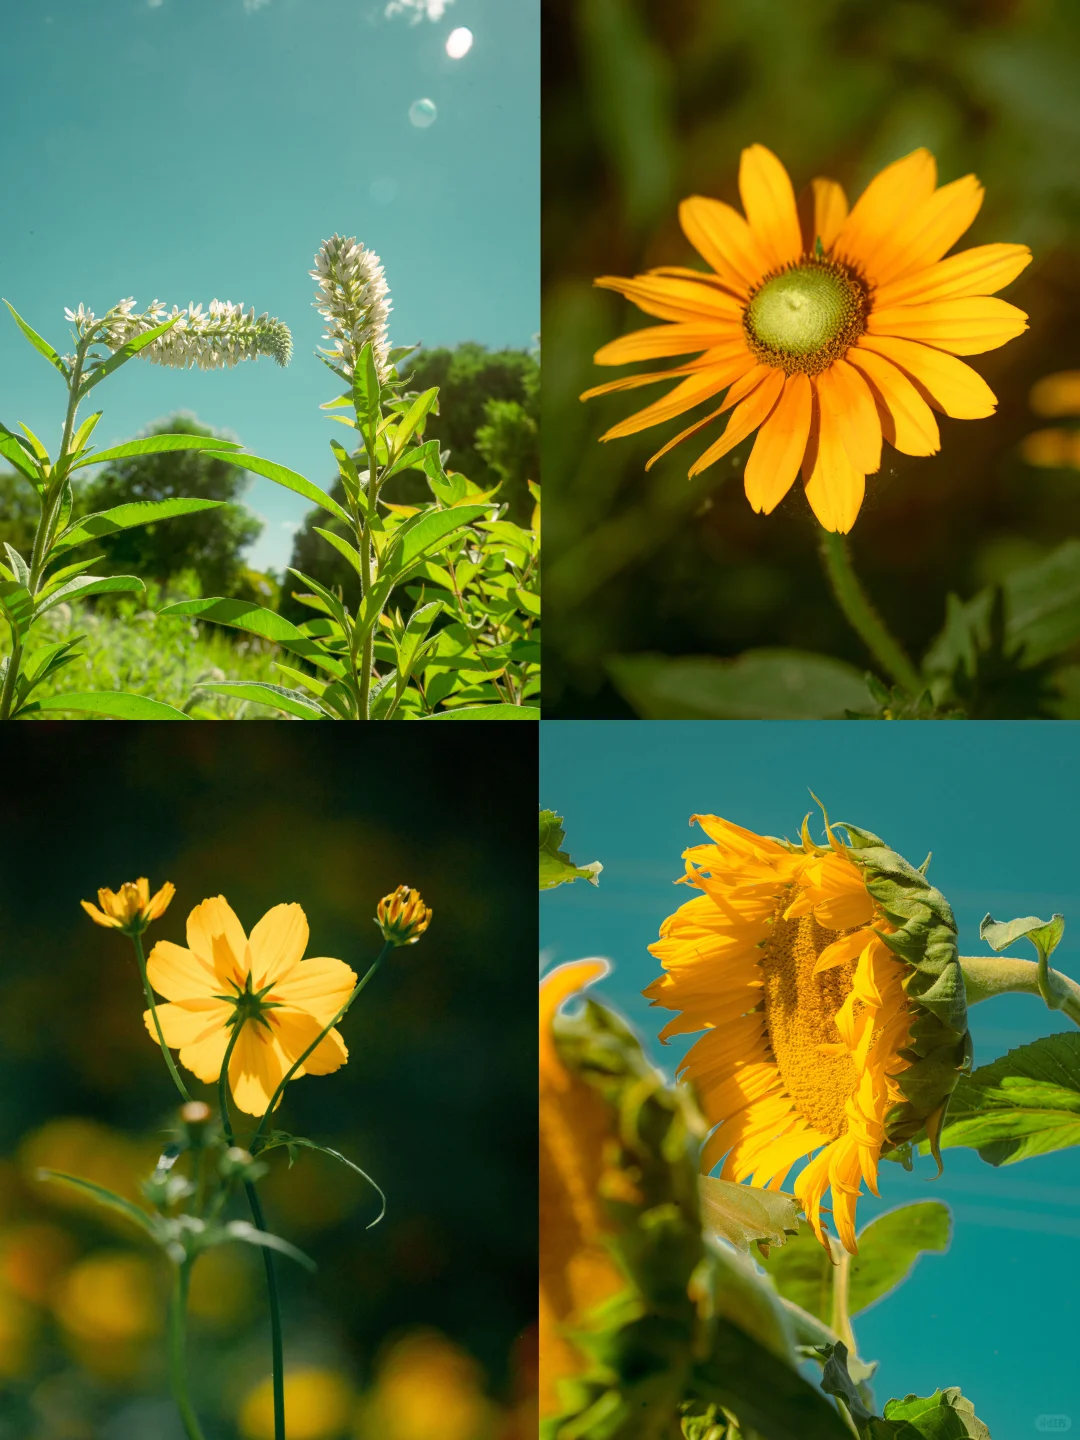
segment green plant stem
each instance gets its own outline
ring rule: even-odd
[[[337,1013],[292,1065],[278,1086],[250,1142],[249,1149],[253,1155],[257,1154],[262,1146],[266,1126],[281,1098],[287,1085],[307,1059],[344,1017],[356,999],[396,947],[393,942],[387,941],[374,962],[358,983]]]
[[[150,1010],[161,1050],[170,1074],[184,1102],[190,1102],[191,1096],[178,1072],[170,1050],[165,1041],[152,989],[148,977],[147,966],[142,944],[141,934],[130,934],[134,949],[147,1003]]]
[[[69,382],[69,396],[59,453],[52,469],[52,478],[55,482],[48,487],[40,515],[30,563],[30,594],[36,597],[52,543],[52,532],[59,509],[66,479],[66,460],[80,400],[79,391],[86,354],[93,343],[93,332],[79,339]]]
[[[16,622],[11,619],[8,623],[11,635],[12,647],[8,660],[8,665],[0,698],[0,722],[9,718],[21,665],[22,645]]]
[[[380,480],[376,465],[374,436],[370,441],[365,436],[365,445],[370,445],[368,452],[369,475],[367,497],[367,517],[361,536],[360,554],[363,573],[363,602],[367,601],[372,585],[371,552],[371,526],[375,517]],[[370,719],[370,692],[373,657],[374,632],[378,621],[378,616],[367,616],[367,622],[362,640],[358,702],[360,720]]]
[[[186,1259],[175,1268],[169,1310],[169,1361],[171,1390],[188,1440],[205,1440],[188,1394],[185,1351],[185,1339],[187,1296],[191,1262]]]
[[[846,538],[842,535],[822,529],[820,540],[820,555],[832,592],[846,618],[872,654],[891,678],[915,698],[927,688],[918,671],[875,610],[855,572]]]
[[[964,976],[967,1003],[972,1005],[1001,994],[1016,993],[1039,995],[1051,1009],[1059,1009],[1075,1023],[1080,1026],[1080,985],[1061,972],[1046,966],[1044,979],[1040,974],[1040,966],[1038,962],[1002,956],[998,957],[959,957],[959,963]]]

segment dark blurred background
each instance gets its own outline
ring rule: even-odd
[[[919,657],[942,628],[948,592],[967,598],[1041,561],[1080,529],[1080,476],[1075,469],[1026,463],[1019,446],[1042,422],[1028,406],[1031,386],[1048,373],[1080,367],[1080,273],[1080,6],[1067,0],[713,0],[544,0],[543,234],[545,363],[542,430],[546,548],[545,714],[553,716],[632,716],[605,669],[611,656],[638,653],[731,656],[755,647],[794,647],[841,657],[864,670],[869,659],[828,593],[816,556],[816,528],[799,482],[772,517],[754,516],[743,494],[742,471],[753,439],[691,483],[685,475],[700,446],[679,447],[646,476],[643,461],[677,430],[677,422],[601,447],[598,434],[663,391],[663,385],[580,404],[581,390],[630,370],[593,367],[593,350],[621,333],[654,323],[618,296],[591,288],[600,274],[628,275],[658,264],[701,264],[677,226],[677,201],[696,192],[739,206],[736,180],[740,148],[759,140],[780,155],[798,190],[817,174],[839,179],[853,200],[881,166],[923,144],[937,156],[941,183],[973,170],[987,187],[983,211],[957,248],[994,241],[1027,242],[1036,259],[1006,297],[1030,313],[1030,331],[1000,350],[972,359],[1000,398],[997,415],[981,422],[941,419],[942,452],[925,460],[886,451],[852,535],[855,564],[894,632]],[[1080,609],[1055,651],[1064,689],[1075,685]],[[1073,714],[1062,701],[1028,709],[1018,713]],[[1014,713],[1001,698],[987,713]]]
[[[183,941],[187,912],[206,896],[224,893],[248,930],[276,902],[299,901],[311,924],[310,954],[338,956],[362,973],[382,944],[372,919],[378,899],[403,882],[419,888],[435,914],[418,944],[397,951],[342,1024],[351,1059],[336,1075],[295,1082],[282,1105],[281,1125],[342,1151],[377,1178],[389,1196],[387,1218],[369,1231],[378,1203],[361,1181],[323,1156],[302,1153],[292,1170],[278,1150],[263,1189],[269,1225],[319,1262],[315,1277],[282,1260],[286,1357],[298,1405],[289,1440],[532,1440],[536,1409],[529,1410],[536,1275],[535,1053],[532,966],[536,949],[534,818],[535,731],[495,725],[419,736],[390,726],[363,736],[323,729],[119,726],[29,726],[4,736],[5,841],[0,891],[0,1435],[10,1440],[169,1440],[178,1435],[164,1376],[162,1264],[131,1227],[33,1180],[38,1164],[86,1175],[134,1197],[175,1111],[172,1084],[142,1025],[142,991],[127,939],[90,923],[78,902],[141,875],[177,885],[176,899],[148,937]],[[259,1254],[238,1245],[214,1250],[195,1266],[191,1352],[195,1397],[209,1440],[272,1440],[266,1307]],[[215,1097],[187,1075],[196,1096]]]

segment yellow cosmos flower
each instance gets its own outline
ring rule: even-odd
[[[164,913],[175,893],[175,886],[167,881],[151,899],[148,881],[145,877],[122,885],[118,893],[105,888],[98,890],[99,909],[90,902],[80,901],[82,907],[95,923],[102,926],[137,933]]]
[[[602,366],[696,354],[676,368],[624,378],[589,390],[582,398],[677,377],[680,382],[668,395],[610,429],[602,439],[630,435],[683,414],[727,390],[724,402],[666,444],[649,464],[729,410],[726,430],[689,468],[694,477],[758,430],[745,473],[745,491],[754,511],[768,514],[780,503],[801,470],[808,500],[822,527],[846,534],[862,506],[866,476],[879,470],[883,438],[904,454],[926,456],[941,448],[934,410],[966,420],[991,415],[997,400],[983,379],[957,357],[995,349],[1026,329],[1026,314],[992,295],[1016,277],[1032,258],[1023,244],[989,244],[943,258],[974,221],[984,194],[973,174],[938,188],[934,156],[922,148],[881,171],[850,210],[843,189],[833,180],[816,178],[798,202],[785,168],[771,151],[756,144],[742,152],[738,186],[747,218],[718,200],[692,196],[679,207],[682,229],[711,271],[666,266],[630,279],[603,276],[596,283],[624,294],[643,311],[670,323],[632,333],[603,347],[594,358]]]
[[[559,966],[542,979],[540,991],[539,1107],[540,1111],[540,1410],[542,1417],[560,1411],[559,1383],[585,1370],[585,1359],[565,1334],[592,1308],[627,1285],[603,1239],[611,1230],[599,1191],[605,1167],[604,1150],[612,1129],[612,1114],[597,1091],[564,1065],[557,1050],[552,1025],[560,1005],[608,972],[609,968],[604,960],[584,960]]]
[[[682,1012],[661,1033],[661,1039],[705,1029],[679,1069],[694,1086],[712,1132],[702,1151],[702,1171],[708,1173],[723,1159],[720,1178],[780,1189],[795,1162],[813,1156],[791,1186],[823,1244],[822,1200],[830,1186],[838,1238],[854,1254],[856,1202],[863,1180],[874,1193],[880,1156],[925,1129],[935,1150],[948,1096],[970,1060],[955,924],[947,903],[924,876],[872,835],[853,826],[827,827],[829,846],[814,845],[804,820],[801,845],[762,837],[714,816],[694,816],[713,843],[688,849],[684,881],[703,891],[663,923],[660,941],[650,948],[666,972],[644,992],[653,1004]]]
[[[147,962],[150,983],[169,1003],[156,1007],[166,1045],[179,1049],[180,1062],[203,1082],[217,1081],[234,1026],[243,1021],[230,1061],[229,1082],[236,1105],[250,1115],[263,1115],[285,1073],[340,1009],[357,983],[355,972],[337,958],[303,958],[310,935],[304,910],[297,904],[276,905],[255,925],[249,938],[224,897],[203,900],[187,917],[187,949],[167,941],[156,942]],[[329,1074],[345,1063],[349,1055],[340,1034],[333,1028],[295,1074]],[[148,1009],[143,1015],[149,1033],[157,1044],[152,1014]]]
[[[392,895],[384,896],[378,903],[376,920],[386,941],[401,946],[415,943],[431,922],[433,911],[425,905],[419,892],[401,884]]]

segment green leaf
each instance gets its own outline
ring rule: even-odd
[[[314,530],[343,556],[361,578],[363,578],[363,568],[360,555],[356,548],[342,537],[334,532],[315,526]]]
[[[398,458],[402,453],[408,441],[434,405],[439,393],[438,387],[434,387],[418,395],[397,425],[393,438],[391,452],[391,460]]]
[[[1020,1047],[961,1078],[953,1094],[941,1138],[942,1147],[966,1146],[976,1149],[981,1159],[995,1166],[1011,1164],[1030,1157],[1080,1144],[1080,1032],[1074,1030],[1044,1037]]]
[[[4,300],[5,304],[23,333],[35,349],[39,351],[62,376],[67,382],[71,376],[68,368],[59,355],[48,342],[35,331],[29,325],[18,313],[10,303]]]
[[[951,1216],[947,1205],[937,1200],[905,1204],[878,1217],[862,1230],[858,1237],[858,1254],[849,1261],[849,1314],[853,1316],[876,1302],[906,1280],[921,1253],[942,1253],[948,1249],[951,1232]]]
[[[82,517],[59,535],[53,545],[52,555],[120,531],[170,518],[219,507],[226,502],[191,498],[173,498],[159,501],[141,501],[126,503],[111,509]]]
[[[540,708],[526,705],[513,705],[505,703],[497,703],[488,705],[465,706],[443,711],[433,715],[418,717],[425,720],[514,720],[539,721],[541,717]]]
[[[1063,935],[1065,923],[1063,915],[1054,913],[1050,921],[1044,921],[1037,917],[1025,917],[1006,922],[995,922],[988,913],[980,924],[980,936],[996,953],[1004,950],[1016,940],[1025,937],[1030,939],[1039,954],[1049,956],[1058,945]]]
[[[730,661],[703,656],[676,658],[649,654],[614,657],[607,664],[616,688],[643,719],[842,719],[850,712],[864,711],[872,704],[864,676],[852,666],[829,657],[793,650],[751,650]]]
[[[13,465],[32,483],[39,494],[43,491],[44,482],[40,469],[28,453],[22,441],[4,426],[0,424],[0,454]]]
[[[265,682],[211,683],[200,687],[208,691],[229,695],[274,708],[300,719],[309,720],[323,720],[330,718],[325,710],[312,698],[297,691]]]
[[[29,589],[30,581],[30,572],[29,567],[21,554],[5,541],[4,550],[7,555],[12,574],[12,578],[25,588]]]
[[[128,720],[189,720],[188,716],[182,711],[168,704],[146,697],[120,692],[96,692],[77,694],[56,694],[34,702],[24,708],[21,714],[70,710]]]
[[[275,612],[251,602],[231,598],[205,597],[198,599],[176,602],[164,607],[158,613],[162,616],[188,616],[240,629],[260,636],[284,647],[337,676],[343,674],[343,667],[338,660],[291,622]]]
[[[124,443],[103,451],[95,452],[80,459],[71,469],[110,462],[119,459],[157,453],[191,450],[197,450],[218,452],[225,451],[232,452],[240,449],[238,444],[212,436],[157,434]]]
[[[790,1238],[784,1246],[771,1251],[761,1262],[781,1295],[826,1325],[833,1324],[833,1289],[836,1267],[831,1263],[829,1255],[810,1229],[806,1228]]]
[[[22,422],[19,423],[29,442],[38,461],[48,465],[50,459],[49,454],[45,446],[29,427]]]
[[[68,453],[69,457],[73,459],[82,451],[101,418],[104,411],[98,411],[88,417],[82,423],[71,441]]]
[[[145,588],[142,580],[134,576],[117,576],[97,577],[84,575],[72,579],[51,592],[36,606],[36,615],[40,616],[61,602],[85,598],[90,595],[105,593],[141,592]]]
[[[890,1400],[885,1407],[885,1421],[896,1425],[905,1424],[923,1440],[991,1440],[990,1431],[975,1415],[972,1403],[965,1399],[958,1388],[949,1388],[925,1399],[910,1394],[902,1400]],[[882,1428],[871,1430],[872,1440],[878,1440],[887,1436],[904,1436],[900,1429],[889,1430]]]
[[[440,541],[477,520],[490,511],[491,506],[464,505],[448,510],[431,510],[409,519],[396,532],[383,568],[387,573],[400,574],[414,561],[437,546]]]
[[[826,1393],[842,1400],[861,1434],[865,1435],[867,1422],[871,1420],[872,1415],[848,1371],[848,1354],[846,1345],[842,1342],[821,1347],[820,1352],[824,1360],[821,1388]]]
[[[178,320],[180,316],[175,316],[161,324],[133,338],[114,352],[107,361],[96,367],[85,376],[79,387],[79,398],[83,398],[97,384],[169,330]]]
[[[34,618],[34,601],[26,587],[16,580],[0,580],[0,609],[9,628],[13,628],[20,637],[25,636]]]
[[[284,1146],[288,1148],[290,1167],[293,1162],[293,1147],[308,1149],[326,1155],[344,1165],[365,1180],[379,1195],[381,1204],[379,1215],[364,1228],[370,1229],[384,1218],[386,1211],[386,1196],[377,1182],[357,1165],[339,1152],[329,1147],[303,1137],[294,1136],[283,1132],[273,1132],[266,1143],[260,1147],[258,1153],[261,1154],[270,1149]]]
[[[351,518],[341,505],[328,494],[301,475],[285,467],[259,457],[216,450],[213,457],[263,476],[301,495],[348,525],[352,525]]]
[[[539,813],[539,888],[544,891],[583,877],[596,887],[599,883],[598,877],[604,867],[598,861],[582,867],[576,866],[567,852],[559,849],[565,837],[562,817],[549,810],[541,809]]]
[[[361,428],[370,433],[379,422],[381,405],[381,388],[371,342],[369,340],[364,346],[356,360],[353,378],[353,403]]]
[[[700,1176],[699,1193],[703,1226],[744,1252],[748,1252],[752,1243],[769,1246],[784,1246],[788,1236],[798,1234],[800,1203],[790,1194],[727,1181],[710,1176]]]
[[[97,562],[100,557],[93,556],[87,559],[62,567],[52,573],[45,584],[38,591],[37,599],[39,603],[74,576],[82,574]],[[56,557],[50,556],[50,560]]]
[[[61,1172],[45,1168],[36,1170],[36,1179],[60,1182],[88,1195],[103,1207],[125,1216],[157,1242],[160,1238],[158,1228],[153,1218],[131,1202],[97,1183]]]
[[[292,1259],[314,1274],[317,1269],[315,1262],[303,1252],[282,1238],[269,1232],[259,1229],[247,1221],[238,1220],[226,1224],[223,1228],[224,1234],[230,1239],[260,1247],[274,1250]],[[205,1248],[205,1244],[214,1244],[216,1239],[213,1232],[207,1232],[210,1237],[200,1248]]]

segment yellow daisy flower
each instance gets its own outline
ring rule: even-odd
[[[299,904],[277,904],[254,927],[249,938],[224,896],[205,900],[187,917],[187,949],[165,940],[155,943],[146,968],[152,988],[170,1002],[156,1007],[166,1045],[179,1049],[180,1063],[207,1084],[217,1080],[235,1024],[244,1021],[230,1060],[229,1082],[236,1105],[250,1115],[264,1115],[277,1086],[291,1066],[342,1006],[357,983],[357,975],[338,958],[303,958],[310,937],[306,916]],[[329,1074],[345,1063],[349,1055],[340,1034],[333,1028],[295,1074]],[[158,1042],[150,1010],[143,1017],[151,1037]]]
[[[808,500],[822,527],[843,534],[851,529],[864,497],[865,477],[880,468],[882,439],[907,455],[928,456],[941,448],[934,410],[962,419],[992,415],[997,401],[984,380],[958,358],[998,348],[1027,328],[1025,313],[992,295],[1020,274],[1032,257],[1023,244],[988,244],[943,259],[976,218],[984,191],[972,174],[938,188],[935,159],[923,148],[890,165],[871,182],[850,211],[843,189],[833,180],[816,178],[798,202],[783,163],[762,145],[743,150],[738,181],[746,218],[721,201],[693,196],[680,205],[681,228],[711,270],[662,267],[631,279],[602,277],[595,283],[622,293],[646,313],[670,323],[635,332],[603,347],[594,358],[601,366],[696,354],[676,368],[624,378],[589,390],[584,398],[679,376],[679,384],[664,397],[607,431],[603,440],[629,435],[674,418],[728,390],[724,402],[665,445],[649,464],[729,410],[726,430],[690,467],[692,478],[758,430],[745,472],[745,491],[754,511],[769,514],[785,496],[801,470]]]
[[[98,892],[99,909],[90,902],[80,901],[82,907],[95,923],[104,927],[139,932],[164,913],[175,893],[175,886],[167,881],[151,899],[148,880],[144,877],[134,882],[125,882],[118,893],[102,887]]]
[[[656,1005],[681,1012],[661,1033],[661,1038],[704,1030],[679,1069],[693,1085],[712,1132],[701,1154],[704,1174],[722,1160],[721,1178],[780,1189],[794,1163],[812,1156],[791,1187],[823,1244],[822,1199],[830,1186],[838,1238],[855,1254],[855,1205],[863,1180],[874,1193],[881,1154],[925,1130],[937,1156],[937,1140],[949,1094],[971,1061],[954,919],[947,903],[922,874],[872,835],[853,826],[827,827],[829,846],[816,846],[803,823],[801,845],[763,837],[714,816],[694,816],[713,843],[687,849],[685,882],[703,891],[666,921],[652,950],[666,972],[643,992]]]

